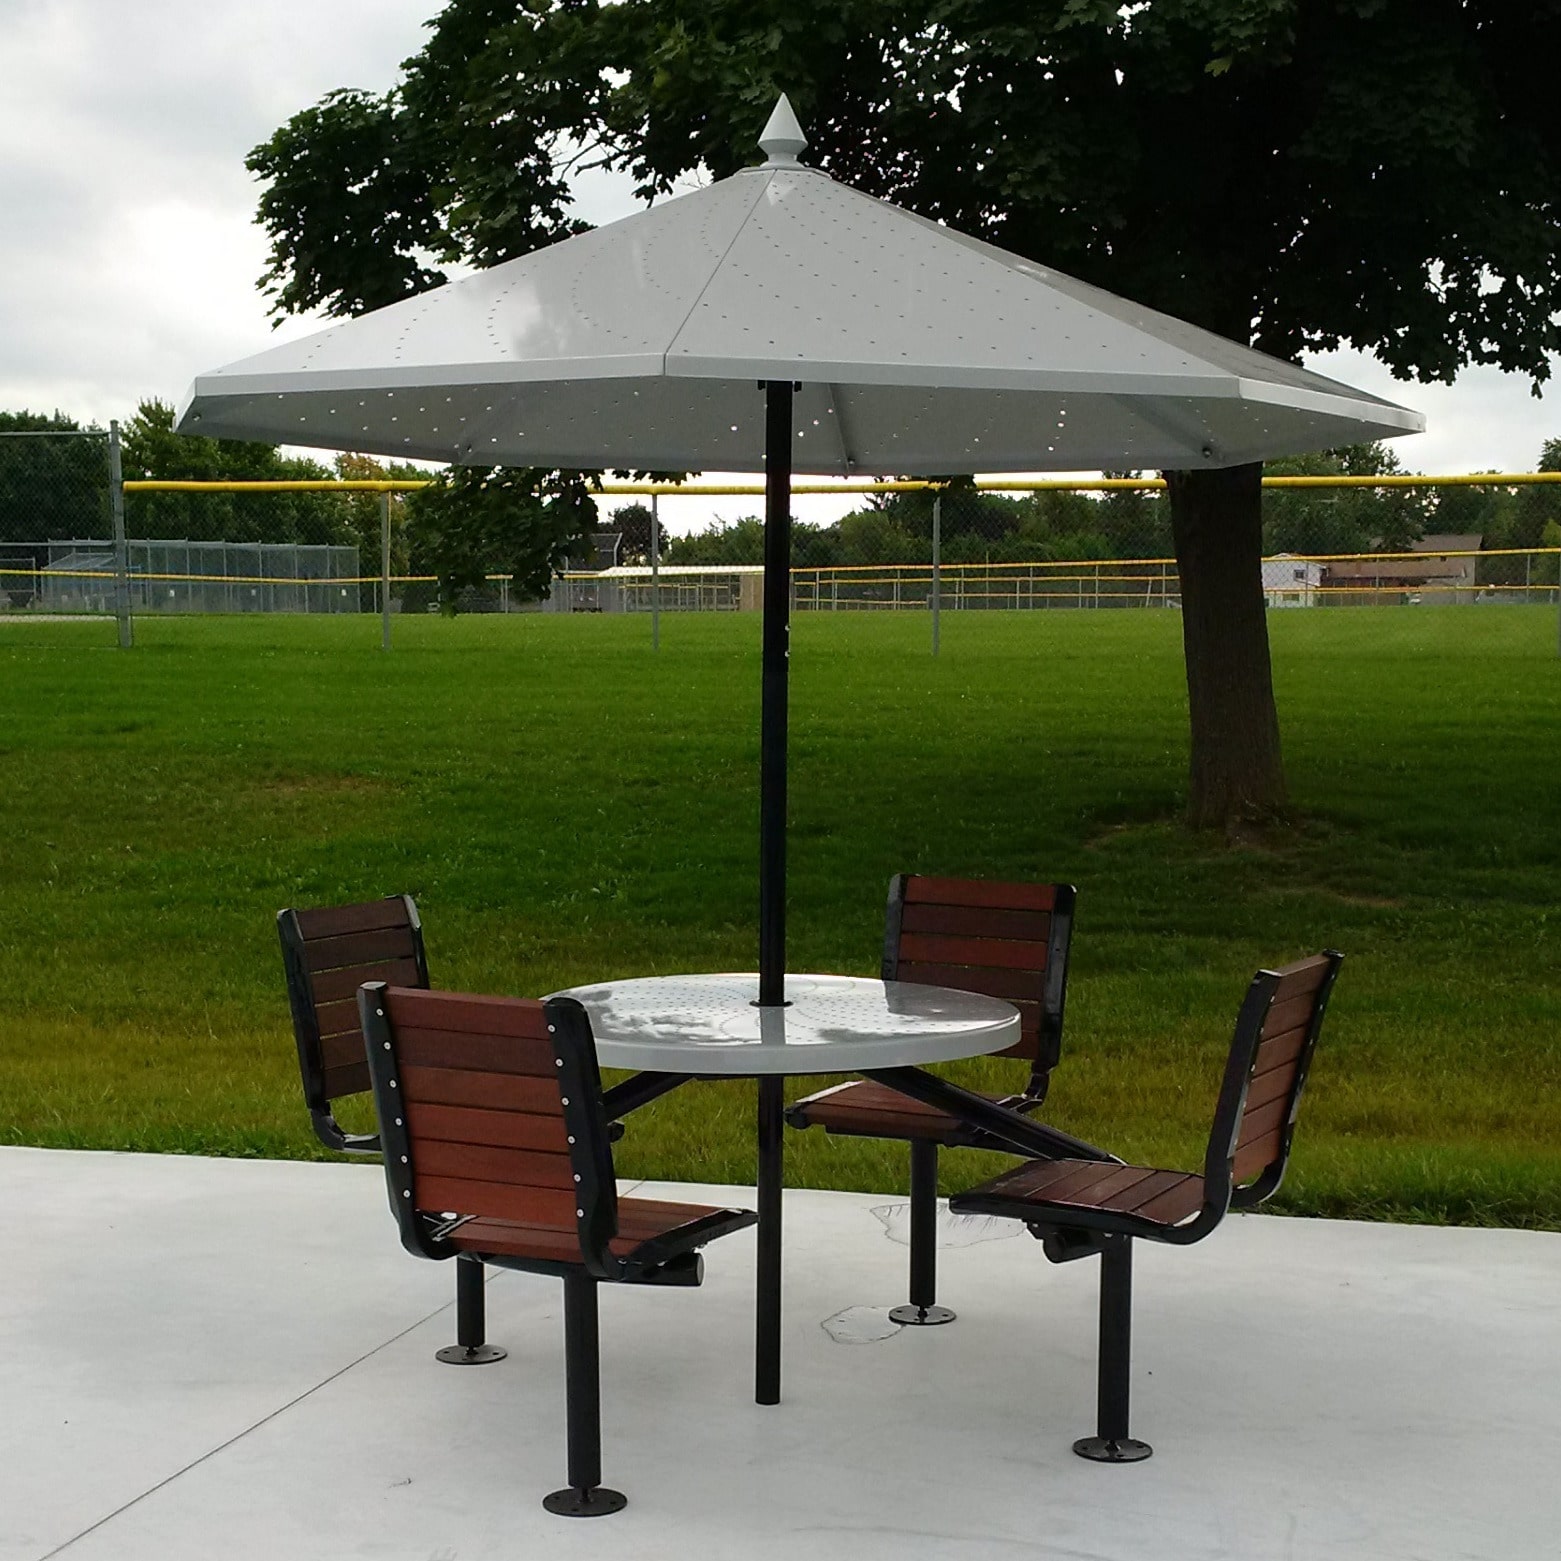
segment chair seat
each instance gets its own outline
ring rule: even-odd
[[[629,1264],[653,1266],[689,1251],[717,1237],[757,1222],[754,1211],[627,1198],[618,1199],[618,1233],[609,1244],[611,1255]],[[580,1239],[575,1223],[521,1222],[483,1216],[467,1220],[450,1232],[449,1242],[460,1250],[491,1258],[556,1265],[578,1265],[581,1261]]]
[[[857,1080],[838,1085],[793,1103],[785,1113],[787,1122],[794,1128],[820,1126],[835,1134],[905,1140],[926,1140],[945,1145],[981,1142],[982,1133],[948,1112],[916,1100],[874,1080]],[[1010,1097],[982,1096],[995,1103]]]
[[[954,1211],[1015,1218],[1032,1223],[1070,1224],[1069,1216],[1083,1216],[1082,1224],[1122,1228],[1141,1224],[1143,1235],[1179,1224],[1202,1209],[1205,1191],[1203,1176],[1178,1171],[1090,1161],[1031,1161],[950,1199]]]

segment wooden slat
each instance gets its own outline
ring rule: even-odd
[[[349,905],[299,910],[295,912],[300,933],[308,941],[345,934],[411,925],[405,902],[400,896],[383,900]]]
[[[366,1093],[372,1088],[367,1062],[361,1060],[347,1065],[325,1068],[323,1072],[323,1087],[326,1100],[335,1100],[345,1096]]]
[[[1307,1028],[1301,1027],[1266,1037],[1255,1051],[1251,1075],[1254,1078],[1271,1070],[1294,1063],[1303,1049],[1307,1035]]]
[[[560,1154],[568,1154],[567,1133],[561,1115],[531,1112],[439,1105],[415,1099],[408,1101],[406,1124],[418,1143],[438,1141],[492,1145]]]
[[[1271,1005],[1264,1022],[1264,1034],[1274,1034],[1309,1025],[1316,1001],[1316,993],[1307,993]]]
[[[516,1186],[488,1181],[446,1177],[418,1176],[414,1190],[416,1207],[427,1212],[484,1215],[567,1228],[575,1219],[575,1200],[573,1194],[559,1189]]]
[[[1109,1166],[1090,1188],[1090,1197],[1095,1203],[1105,1205],[1110,1199],[1130,1196],[1135,1188],[1156,1173],[1153,1168],[1124,1165],[1120,1166]]]
[[[1013,970],[1035,973],[1044,969],[1047,956],[1046,943],[974,937],[953,937],[905,932],[900,939],[899,952],[901,962],[911,962]]]
[[[349,1034],[334,1035],[322,1038],[320,1050],[322,1067],[327,1071],[363,1063],[365,1058],[365,1047],[361,1032],[355,1031]]]
[[[1277,1159],[1281,1148],[1281,1133],[1276,1131],[1239,1148],[1234,1157],[1234,1180],[1239,1183],[1264,1170]]]
[[[1253,1109],[1250,1105],[1243,1115],[1237,1142],[1239,1147],[1267,1136],[1287,1120],[1289,1112],[1289,1099],[1287,1095],[1272,1100]]]
[[[1286,1002],[1298,996],[1314,994],[1322,985],[1329,968],[1329,962],[1324,956],[1315,956],[1283,968],[1279,973],[1281,977],[1273,995],[1273,1003]]]
[[[1055,907],[1055,885],[957,879],[918,875],[912,875],[905,880],[905,903],[933,903],[1007,909],[1050,911]]]
[[[420,1101],[435,1105],[464,1106],[542,1114],[556,1114],[561,1110],[557,1079],[518,1074],[473,1073],[456,1070],[407,1064],[403,1057],[399,1077],[403,1095],[410,1105]]]
[[[1288,1096],[1295,1077],[1294,1065],[1272,1068],[1253,1079],[1246,1098],[1246,1110],[1251,1111],[1276,1099]]]
[[[397,1023],[394,1033],[397,1059],[404,1065],[443,1067],[551,1077],[558,1071],[550,1040],[529,1037],[427,1029]]]
[[[1052,1166],[1043,1166],[1041,1172],[1029,1180],[1025,1195],[1026,1201],[1041,1203],[1071,1203],[1081,1206],[1090,1206],[1089,1191],[1101,1177],[1104,1168],[1100,1162],[1088,1161],[1068,1161]]]
[[[365,932],[352,933],[305,942],[303,953],[306,968],[313,973],[368,962],[414,957],[416,950],[415,936],[409,925]]]
[[[415,961],[410,958],[392,960],[371,960],[354,965],[311,974],[310,986],[316,1005],[348,998],[355,1002],[358,989],[364,982],[383,981],[390,985],[411,986],[419,981],[419,973]]]
[[[571,1163],[567,1155],[468,1143],[455,1143],[425,1138],[414,1141],[411,1153],[416,1177],[420,1185],[427,1177],[499,1182],[512,1185],[569,1190],[574,1185]]]
[[[1183,1174],[1175,1184],[1167,1186],[1154,1197],[1142,1203],[1133,1211],[1136,1216],[1164,1225],[1178,1224],[1200,1210],[1203,1204],[1204,1190],[1202,1178]]]
[[[452,1234],[451,1241],[462,1250],[534,1258],[564,1263],[581,1261],[577,1231],[572,1208],[566,1223],[556,1224],[480,1218],[467,1221]],[[666,1235],[725,1210],[703,1206],[663,1203],[647,1200],[625,1199],[618,1201],[620,1232],[608,1245],[617,1256],[627,1256],[645,1242]]]
[[[959,1129],[958,1119],[873,1081],[857,1081],[837,1087],[804,1105],[809,1124],[851,1136],[880,1137],[899,1140],[938,1139]]]
[[[1038,999],[1042,978],[1031,972],[987,968],[979,969],[963,966],[902,960],[897,967],[897,979],[901,981],[977,992],[1010,1000],[1025,998]]]
[[[1044,944],[1049,936],[1051,919],[1049,912],[931,904],[908,904],[902,909],[901,933],[927,933],[959,936],[1025,940]]]
[[[334,1035],[348,1034],[361,1036],[361,1028],[355,992],[352,997],[335,1000],[327,1003],[316,1003],[315,1014],[318,1031],[322,1038]]]
[[[483,1035],[546,1039],[548,1034],[544,1007],[538,1000],[434,991],[415,989],[388,992],[392,1020],[398,1028],[407,1025],[423,1028]]]

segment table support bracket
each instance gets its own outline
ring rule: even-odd
[[[634,1111],[691,1080],[694,1075],[667,1073],[655,1073],[642,1071],[603,1091],[603,1106],[607,1120],[614,1121]]]
[[[912,1098],[950,1114],[995,1139],[1015,1153],[1035,1158],[1089,1160],[1110,1163],[1122,1163],[1118,1156],[1057,1129],[1044,1126],[1030,1118],[916,1067],[898,1067],[865,1071],[867,1075]]]

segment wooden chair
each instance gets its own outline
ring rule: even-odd
[[[1099,1252],[1101,1258],[1097,1434],[1074,1442],[1075,1453],[1098,1462],[1133,1462],[1150,1456],[1150,1445],[1129,1436],[1129,1392],[1132,1240],[1138,1238],[1183,1245],[1201,1240],[1218,1225],[1229,1208],[1253,1208],[1278,1189],[1285,1171],[1301,1094],[1342,954],[1330,951],[1276,970],[1261,970],[1254,976],[1239,1014],[1201,1174],[1086,1161],[1032,1161],[950,1199],[952,1209],[1021,1220],[1041,1240],[1047,1258],[1059,1263]]]
[[[1007,999],[1021,1011],[1021,1040],[1001,1054],[1029,1062],[1029,1074],[1018,1093],[992,1099],[1019,1112],[1032,1112],[1044,1102],[1051,1073],[1060,1056],[1068,957],[1076,891],[1068,884],[1016,883],[897,874],[890,883],[881,979],[955,988]],[[909,1302],[889,1313],[900,1324],[927,1325],[953,1321],[955,1312],[936,1303],[936,1201],[939,1145],[994,1147],[991,1139],[958,1119],[875,1081],[859,1080],[835,1086],[796,1102],[786,1111],[786,1122],[798,1129],[821,1125],[828,1133],[908,1141],[910,1148],[910,1257]]]
[[[703,1278],[698,1246],[757,1221],[753,1211],[618,1198],[594,1042],[586,1011],[573,999],[528,1000],[452,994],[374,982],[360,990],[362,1020],[385,1149],[384,1166],[403,1245],[413,1254],[437,1260],[454,1256],[563,1278],[567,1398],[568,1486],[545,1497],[544,1507],[560,1515],[593,1516],[621,1509],[626,1498],[601,1485],[597,1288],[599,1281],[694,1286]]]
[[[277,920],[304,1094],[316,1135],[328,1149],[355,1155],[378,1155],[382,1148],[378,1133],[349,1133],[336,1123],[333,1107],[337,1100],[370,1092],[371,1084],[357,1002],[358,986],[372,980],[427,988],[429,977],[421,923],[412,897],[403,895],[367,903],[279,912]],[[436,1352],[440,1362],[463,1365],[489,1364],[506,1358],[506,1349],[486,1342],[484,1277],[481,1262],[467,1257],[456,1265],[457,1343]]]

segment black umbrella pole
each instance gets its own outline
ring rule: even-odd
[[[779,1006],[784,1002],[788,688],[791,465],[793,387],[790,381],[767,381],[766,388],[766,507],[762,646],[760,849],[760,1006]]]

